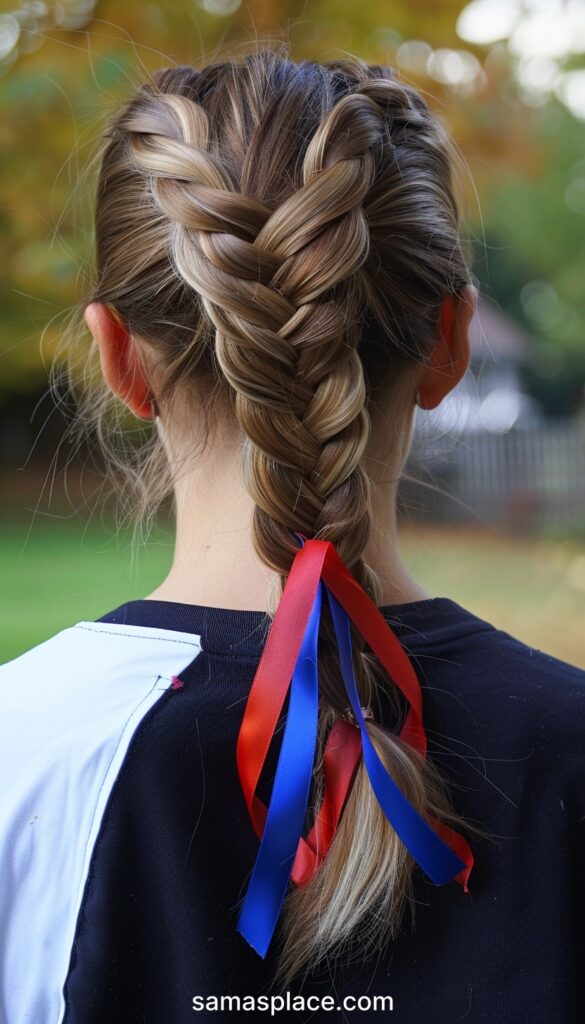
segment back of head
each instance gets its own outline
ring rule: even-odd
[[[331,542],[370,597],[379,604],[380,582],[362,557],[372,530],[371,484],[363,464],[376,404],[391,402],[401,382],[433,349],[444,295],[458,293],[471,281],[470,258],[460,234],[452,177],[454,147],[422,96],[386,66],[372,66],[359,59],[293,62],[283,45],[196,68],[181,66],[156,72],[112,118],[101,149],[95,220],[97,283],[89,300],[108,304],[140,341],[160,410],[171,416],[197,401],[207,407],[206,440],[220,426],[241,436],[244,480],[254,501],[253,538],[258,557],[278,574],[282,589],[298,548],[293,531]],[[383,815],[361,765],[330,851],[312,881],[288,894],[280,935],[282,981],[357,939],[362,954],[396,935],[408,901],[414,861]],[[436,769],[402,741],[396,730],[368,720],[368,731],[387,769],[418,812],[428,820],[457,821]],[[320,744],[347,704],[336,660],[332,628],[324,608],[320,648]],[[356,680],[364,706],[390,697],[397,728],[405,711],[394,683],[356,635]],[[169,484],[161,442],[155,436],[149,450],[149,467],[140,478],[146,494],[162,497]]]

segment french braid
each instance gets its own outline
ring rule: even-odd
[[[303,68],[321,107],[311,106],[292,62],[262,52],[238,62],[210,66],[200,74],[181,68],[158,73],[116,118],[103,162],[97,214],[99,262],[105,274],[93,300],[111,301],[137,332],[166,349],[169,362],[190,364],[194,377],[204,352],[216,359],[242,436],[242,465],[245,484],[255,504],[251,534],[258,557],[278,574],[281,589],[272,595],[272,615],[299,547],[292,531],[333,542],[343,560],[375,603],[380,604],[381,582],[363,558],[372,532],[371,483],[362,465],[370,434],[369,400],[376,362],[363,327],[372,311],[393,340],[393,365],[425,354],[435,327],[430,300],[464,284],[469,276],[457,233],[457,209],[451,191],[446,143],[424,100],[385,68],[372,68],[356,59]],[[365,954],[397,934],[410,893],[413,860],[386,819],[360,766],[331,849],[313,880],[288,894],[281,928],[278,978],[284,983],[332,951]],[[458,822],[436,768],[401,741],[396,731],[369,719],[366,725],[380,757],[414,807],[428,819]],[[132,181],[134,208],[155,251],[140,260],[123,287],[116,283],[116,255],[108,242],[108,229],[120,231],[123,190]],[[273,97],[286,74],[290,76],[290,95],[304,136],[293,154],[294,129],[281,172],[274,157],[271,174],[254,178],[269,119],[281,116],[283,133],[289,128]],[[332,625],[325,602],[319,651],[321,754],[328,730],[347,705],[336,657]],[[379,709],[381,696],[392,706],[396,727],[405,709],[395,686],[352,626],[356,679],[362,704]],[[140,306],[139,295],[152,311],[155,274],[161,278],[158,338]],[[384,249],[392,224],[409,238],[390,268]],[[320,796],[320,760],[315,778],[315,803]],[[195,324],[196,315],[212,329],[205,334]],[[386,302],[398,296],[390,315]],[[392,361],[384,354],[384,373]]]

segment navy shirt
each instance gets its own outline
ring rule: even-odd
[[[475,857],[467,895],[456,882],[437,887],[414,868],[415,919],[406,915],[400,936],[380,955],[337,968],[334,961],[290,985],[290,995],[331,997],[326,1009],[261,1011],[210,1008],[213,997],[274,995],[275,944],[263,961],[236,930],[238,911],[259,846],[242,795],[235,759],[236,740],[248,693],[266,637],[269,619],[260,612],[231,610],[152,600],[131,601],[101,617],[94,630],[112,634],[112,644],[132,644],[133,635],[175,654],[172,641],[185,646],[178,685],[171,683],[173,667],[156,675],[161,694],[142,712],[109,780],[97,831],[92,838],[64,974],[61,1024],[183,1024],[188,1021],[390,1021],[414,1023],[573,1024],[585,1021],[585,891],[585,671],[528,646],[444,596],[381,608],[415,667],[422,686],[428,753],[448,780],[457,812],[489,831],[491,838],[468,837]],[[392,997],[385,1010],[374,1008],[374,996]],[[77,637],[84,629],[93,643],[92,623],[79,623]],[[89,657],[99,678],[99,646]],[[122,665],[132,666],[133,646]],[[5,1024],[21,1024],[16,1014]],[[199,646],[189,650],[190,634]]]

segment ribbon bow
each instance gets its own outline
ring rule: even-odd
[[[422,695],[419,680],[410,661],[398,639],[378,609],[343,562],[331,542],[309,539],[297,533],[301,546],[296,555],[270,629],[248,697],[238,736],[236,753],[238,773],[251,821],[260,843],[236,929],[263,958],[268,951],[290,880],[299,886],[307,882],[319,868],[331,844],[358,765],[362,756],[372,788],[386,817],[419,866],[435,884],[443,884],[455,878],[465,891],[474,860],[466,840],[443,823],[433,820],[434,829],[415,810],[392,779],[380,759],[367,732],[353,670],[350,618],[408,700],[409,710],[399,735],[425,758],[427,745],[422,715]],[[324,592],[331,609],[344,686],[356,726],[339,717],[329,733],[323,755],[323,798],[310,833],[302,837],[316,750],[319,694],[317,653],[320,616]],[[268,810],[256,794],[257,784],[290,686],[289,705]]]

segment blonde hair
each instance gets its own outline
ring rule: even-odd
[[[195,68],[180,65],[155,72],[110,120],[100,148],[95,213],[96,284],[84,301],[106,303],[141,342],[145,365],[156,379],[155,398],[162,416],[180,394],[204,405],[206,445],[215,419],[241,435],[244,481],[255,503],[252,531],[257,556],[277,573],[281,586],[266,604],[272,617],[298,547],[292,531],[330,541],[370,597],[380,605],[381,582],[362,557],[372,530],[371,483],[362,465],[375,399],[390,396],[408,368],[426,360],[436,339],[442,300],[472,282],[471,257],[461,234],[453,181],[455,147],[423,97],[388,66],[373,66],[357,58],[293,62],[284,43]],[[283,984],[332,953],[340,956],[356,941],[363,956],[396,936],[411,896],[413,859],[383,814],[361,764],[332,846],[312,881],[288,893],[278,934],[278,977]],[[394,710],[395,729],[368,720],[369,734],[388,771],[420,814],[462,828],[437,769],[397,736],[405,708],[395,685],[352,626],[356,677],[362,705],[378,708],[383,696]],[[139,516],[152,514],[173,488],[168,458],[155,431],[140,451],[129,442],[112,448],[112,399],[105,388],[99,401],[92,387],[81,400],[80,423],[90,421],[109,460],[134,486],[133,505]],[[325,602],[320,640],[320,754],[329,728],[347,706],[329,611]],[[316,801],[322,784],[319,757],[315,769]]]

